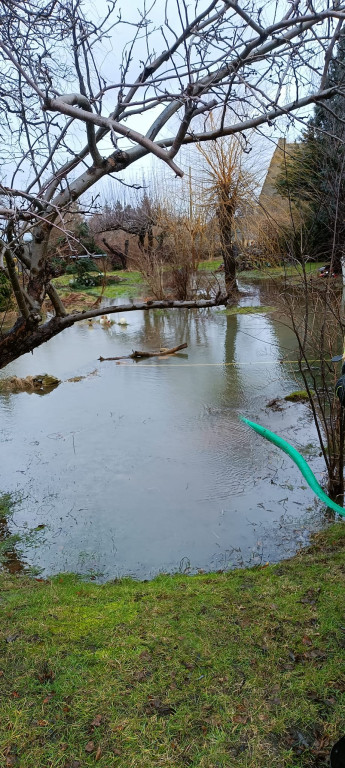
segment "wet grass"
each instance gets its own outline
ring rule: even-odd
[[[301,279],[302,269],[297,264],[291,265],[264,266],[260,269],[246,270],[239,273],[239,277],[260,280],[285,277]],[[317,262],[313,263],[311,262],[306,264],[306,274],[311,275],[317,272],[320,267],[323,266],[324,262]]]
[[[259,279],[266,279],[284,277],[293,277],[301,274],[301,269],[295,265],[281,265],[269,266],[264,264],[261,268],[241,271],[237,274],[240,278]],[[199,270],[214,272],[223,264],[221,259],[203,261],[199,263]],[[316,272],[325,262],[320,262],[310,263],[312,262],[306,264],[306,271],[308,275]]]
[[[317,537],[311,549],[279,565],[218,574],[161,576],[148,583],[127,580],[101,585],[86,583],[72,575],[62,575],[46,582],[1,574],[0,683],[1,688],[0,765],[27,768],[75,768],[89,766],[128,768],[178,768],[188,766],[203,768],[312,768],[326,766],[331,745],[345,730],[344,592],[345,588],[345,524],[339,522]]]
[[[209,260],[201,261],[198,266],[198,270],[201,271],[208,271],[213,272],[217,270],[222,264],[222,259],[213,259]]]

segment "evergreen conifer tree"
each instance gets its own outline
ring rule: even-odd
[[[305,205],[305,227],[307,242],[305,246],[309,254],[316,258],[330,260],[333,271],[340,272],[340,264],[345,255],[345,31],[339,37],[335,58],[330,62],[327,87],[337,86],[339,90],[332,98],[323,104],[315,104],[314,114],[293,156],[286,163],[277,181],[277,189],[282,196],[289,197],[292,202],[301,206]]]

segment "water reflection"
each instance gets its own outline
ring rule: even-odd
[[[81,323],[8,367],[2,374],[24,376],[44,370],[66,382],[45,398],[33,398],[24,393],[1,402],[2,487],[9,491],[20,490],[26,498],[14,515],[17,526],[46,524],[44,543],[33,555],[28,549],[25,556],[47,572],[74,570],[111,577],[128,574],[147,578],[161,570],[174,571],[189,564],[192,570],[228,567],[237,563],[277,559],[294,551],[305,535],[315,511],[312,493],[304,489],[296,467],[272,445],[265,445],[237,419],[240,411],[292,440],[296,430],[307,444],[316,439],[306,405],[294,404],[275,414],[266,409],[267,402],[296,388],[291,369],[280,362],[288,349],[293,350],[293,337],[270,315],[227,315],[218,310],[172,311],[131,313],[126,327]],[[189,358],[97,363],[98,357],[125,355],[136,349],[169,347],[187,341]],[[259,288],[253,288],[250,305],[260,301]],[[66,383],[67,378],[87,375],[83,381]],[[318,457],[313,458],[313,471],[321,471]],[[98,375],[86,377],[96,366]],[[311,510],[308,520],[305,513],[309,504]]]

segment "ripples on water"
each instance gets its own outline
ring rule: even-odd
[[[130,313],[127,326],[80,323],[2,371],[2,375],[24,376],[46,372],[64,380],[77,375],[88,376],[78,383],[64,383],[44,398],[24,393],[0,398],[2,489],[21,494],[22,502],[17,506],[12,524],[20,529],[44,525],[37,549],[25,548],[25,560],[51,574],[63,570],[100,574],[104,578],[128,574],[147,579],[160,571],[212,569],[276,559],[290,554],[306,539],[306,529],[320,522],[312,493],[304,488],[301,476],[287,457],[244,426],[237,418],[240,412],[284,435],[290,441],[301,445],[316,442],[315,431],[305,405],[289,404],[278,414],[265,408],[268,401],[297,388],[292,368],[279,362],[295,348],[289,331],[270,315],[227,315],[218,310],[184,311]],[[97,357],[127,354],[133,349],[167,347],[187,341],[188,353],[171,359],[98,363]],[[320,459],[314,459],[313,467],[320,479]],[[250,304],[258,303],[258,296],[250,298]]]

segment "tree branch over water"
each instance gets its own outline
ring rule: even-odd
[[[213,299],[190,301],[175,301],[171,300],[142,302],[120,305],[115,307],[111,305],[63,316],[56,316],[35,328],[23,318],[19,318],[10,332],[0,338],[0,369],[20,356],[36,348],[76,323],[80,321],[98,317],[107,314],[121,314],[138,310],[167,309],[203,309],[227,304],[228,296],[220,295]]]

